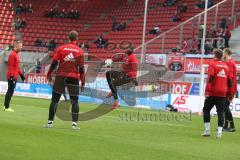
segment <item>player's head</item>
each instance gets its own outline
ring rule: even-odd
[[[232,53],[231,49],[227,48],[225,48],[223,52],[224,53],[223,58],[224,60],[228,60],[231,59]]]
[[[18,52],[21,51],[23,44],[22,46],[22,42],[18,41],[17,41],[15,42],[14,43],[14,50]]]
[[[220,49],[215,49],[213,50],[214,58],[220,60],[221,60],[223,56],[223,51]]]
[[[126,54],[129,55],[133,54],[134,50],[134,48],[132,46],[127,49],[125,51]]]
[[[78,32],[76,31],[71,31],[68,36],[69,37],[69,41],[77,41],[78,39]]]

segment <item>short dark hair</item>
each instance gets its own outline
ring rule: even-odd
[[[220,59],[221,60],[223,56],[223,51],[220,49],[214,49],[213,51],[215,58]]]
[[[69,34],[69,40],[72,41],[76,41],[78,38],[78,32],[76,31],[71,31]]]
[[[131,46],[125,50],[125,53],[128,54],[128,55],[133,53],[134,52],[134,48],[135,47]]]

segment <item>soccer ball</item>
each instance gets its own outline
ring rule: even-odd
[[[113,61],[111,60],[113,59],[106,59],[104,63],[105,65],[105,67],[109,67],[112,66]]]

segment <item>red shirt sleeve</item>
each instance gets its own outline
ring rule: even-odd
[[[233,89],[234,93],[237,92],[237,74],[236,76],[237,72],[236,65],[237,64],[233,63],[233,67],[232,78]]]
[[[16,56],[14,54],[10,54],[9,56],[8,63],[8,67],[9,69],[17,63],[15,63],[16,61]]]
[[[53,57],[53,61],[56,60],[54,61],[59,61],[60,59],[60,48],[56,49],[56,50]]]
[[[54,54],[53,58],[51,66],[52,65],[54,62],[55,61],[59,61],[60,59],[60,49],[58,48]],[[50,76],[53,70],[52,68],[50,65],[48,72],[47,71],[47,76]]]
[[[16,59],[17,59],[15,55],[12,53],[10,53],[8,61],[8,78],[10,78],[12,76],[16,78],[16,75],[14,73],[16,63]]]
[[[86,85],[85,84],[85,77],[84,62],[84,55],[82,51],[78,51],[80,52],[79,55],[78,60],[78,64],[80,71],[79,70],[80,76],[80,78],[82,86]]]
[[[208,70],[208,75],[207,82],[206,86],[205,95],[208,96],[210,91],[211,91],[212,83],[211,81],[210,83],[210,79],[212,76],[213,78],[215,74],[215,70],[213,64],[210,64]]]

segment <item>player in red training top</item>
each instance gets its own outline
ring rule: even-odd
[[[203,109],[203,117],[205,126],[205,130],[203,134],[201,135],[206,136],[210,136],[210,112],[214,105],[216,106],[218,118],[218,125],[217,138],[221,138],[222,134],[223,122],[223,113],[226,101],[226,95],[229,87],[229,92],[230,96],[228,97],[231,97],[233,93],[231,88],[232,86],[232,77],[231,72],[229,68],[226,64],[226,63],[222,61],[223,53],[222,49],[217,49],[213,51],[214,55],[214,58],[213,62],[209,64],[208,73],[208,77],[206,87],[205,96],[206,96]]]
[[[227,93],[226,98],[226,105],[224,109],[225,116],[225,120],[223,129],[226,131],[233,132],[235,132],[235,128],[232,114],[229,107],[230,106],[230,102],[233,98],[234,94],[230,95],[231,94]],[[233,77],[232,78],[232,85],[233,93],[236,93],[237,91],[237,80],[236,69],[236,65],[234,61],[231,56],[232,56],[232,52],[229,48],[225,48],[227,49],[224,49],[224,60],[227,65],[230,69],[232,73]],[[230,122],[230,126],[228,128],[228,126]]]
[[[52,97],[49,112],[48,124],[43,126],[47,128],[52,128],[53,126],[53,122],[58,103],[62,94],[65,90],[65,87],[67,87],[70,97],[72,105],[72,129],[80,129],[77,127],[79,108],[78,102],[79,88],[79,78],[81,81],[81,91],[84,91],[85,82],[84,61],[84,55],[82,49],[80,49],[77,45],[78,33],[75,31],[71,31],[69,34],[69,43],[63,45],[58,48],[57,49],[54,55],[52,64],[51,65],[47,74],[48,80],[51,81],[51,74],[54,69],[58,66],[56,73],[56,76],[55,81],[53,85]]]
[[[111,90],[111,91],[107,97],[111,97],[113,96],[115,101],[114,102],[112,107],[113,109],[119,107],[119,105],[117,93],[117,86],[119,86],[132,82],[136,84],[137,83],[136,80],[138,64],[138,60],[137,59],[133,53],[133,49],[131,48],[129,49],[128,49],[124,52],[126,53],[128,58],[127,59],[126,63],[124,64],[123,65],[122,71],[111,70],[106,73],[106,77],[109,87]]]
[[[20,68],[20,62],[19,53],[22,47],[22,43],[20,42],[15,42],[14,47],[14,48],[9,55],[8,64],[7,76],[8,84],[8,88],[7,92],[5,96],[4,106],[5,106],[3,110],[6,111],[14,112],[14,110],[9,107],[12,95],[13,95],[16,84],[18,77],[19,74],[23,82],[25,79],[24,75]]]

